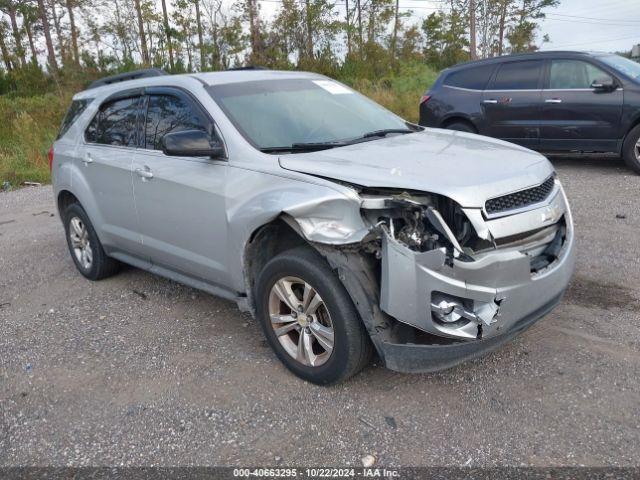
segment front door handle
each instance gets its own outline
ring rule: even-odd
[[[553,104],[557,104],[562,103],[562,99],[557,98],[553,98],[551,99],[547,99],[546,98],[545,103]]]
[[[484,102],[482,103],[487,104],[497,104],[498,102],[498,100],[494,99],[487,99],[482,101]]]
[[[93,160],[90,153],[86,153],[85,157],[84,155],[83,163],[87,166],[91,163],[93,163]]]
[[[135,169],[135,173],[145,181],[149,180],[153,178],[153,172],[149,169],[148,165],[143,168],[139,168]]]

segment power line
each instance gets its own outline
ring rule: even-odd
[[[614,19],[610,19],[590,17],[571,15],[555,13],[547,13],[546,16],[559,17],[564,17],[581,19],[598,21],[611,22],[634,23],[640,23],[640,20],[636,20]]]
[[[634,36],[629,36],[614,38],[601,39],[587,42],[583,42],[567,44],[555,45],[549,45],[555,48],[562,48],[572,46],[588,45],[590,44],[605,43],[615,41],[632,39],[636,39],[640,38],[640,35],[632,35]]]
[[[620,27],[626,27],[639,28],[640,24],[627,24],[615,23],[599,22],[576,20],[571,19],[551,18],[547,18],[542,21],[549,22],[560,22],[575,23],[589,25],[615,26]]]

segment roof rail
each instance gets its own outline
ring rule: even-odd
[[[244,66],[228,68],[227,71],[233,71],[252,70],[268,70],[268,68],[266,67],[261,66],[257,65],[247,65],[249,66]]]
[[[161,69],[155,68],[150,68],[148,69],[144,69],[132,71],[105,77],[92,82],[86,89],[91,89],[125,81],[158,76],[168,75],[168,73]]]

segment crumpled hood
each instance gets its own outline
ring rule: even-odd
[[[427,129],[422,132],[391,137],[318,152],[279,156],[281,168],[347,182],[367,187],[394,188],[421,191],[445,195],[466,208],[482,208],[487,199],[540,184],[553,172],[553,168],[545,157],[528,149],[502,141],[471,134],[437,129]]]

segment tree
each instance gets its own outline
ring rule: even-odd
[[[4,39],[5,39],[7,32],[8,27],[4,20],[0,20],[0,52],[2,55],[4,64],[7,72],[11,72],[13,69],[13,67],[10,54]]]
[[[47,16],[47,11],[44,4],[44,0],[37,0],[38,9],[47,48],[49,66],[54,72],[58,70],[58,65],[52,40],[51,35],[49,23]]]
[[[71,46],[73,58],[74,62],[78,65],[80,61],[80,58],[78,46],[78,31],[76,26],[74,10],[75,6],[75,0],[66,0],[66,3],[65,3],[68,14],[70,26]]]
[[[163,28],[167,44],[169,59],[170,70],[174,70],[175,67],[174,62],[174,56],[171,35],[166,4],[166,0],[161,0],[162,9],[163,17]]]
[[[15,53],[20,62],[23,67],[26,66],[26,59],[19,27],[18,28],[17,13],[19,4],[17,0],[0,0],[0,11],[8,15],[10,21],[13,37],[15,44]]]
[[[477,44],[476,21],[476,5],[475,0],[469,0],[469,28],[470,42],[469,46],[470,54],[470,58],[473,60],[477,59]]]
[[[28,41],[31,53],[31,61],[34,65],[38,65],[38,56],[35,44],[35,33],[36,25],[39,19],[38,16],[38,11],[37,7],[30,3],[22,2],[19,6],[19,11],[22,17],[23,23],[23,28],[27,36]]]
[[[507,36],[510,44],[510,52],[512,53],[537,50],[539,46],[535,45],[536,33],[538,27],[537,20],[545,18],[544,9],[554,7],[559,4],[559,0],[522,0],[519,6],[515,8],[513,13],[514,23],[509,29]]]
[[[202,22],[200,12],[200,0],[192,0],[194,1],[196,16],[196,22],[198,38],[198,46],[200,53],[200,71],[204,71],[206,67],[205,46],[204,47],[203,35]]]
[[[150,60],[148,48],[147,44],[147,40],[144,27],[144,23],[141,4],[141,0],[133,0],[136,14],[137,18],[138,28],[138,33],[140,41],[141,52],[142,58],[142,63],[146,66],[150,65]]]

